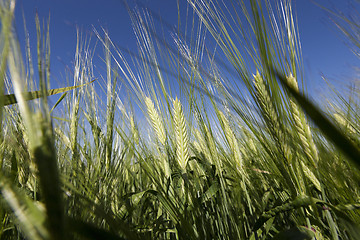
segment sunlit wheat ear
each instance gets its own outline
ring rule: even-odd
[[[202,138],[201,134],[198,129],[195,129],[194,133],[195,137],[195,139],[193,143],[196,150],[196,151],[201,152],[203,152],[205,148],[205,143],[203,137]]]
[[[229,145],[229,147],[233,155],[237,167],[242,173],[243,169],[243,161],[240,150],[238,142],[234,133],[233,130],[232,130],[228,120],[222,112],[219,112],[220,119],[222,123],[224,132]]]
[[[153,129],[155,132],[159,141],[162,145],[165,145],[166,139],[166,135],[164,127],[162,122],[156,109],[153,102],[149,97],[145,97],[145,103],[147,107],[148,116],[149,116]]]
[[[209,160],[211,164],[214,164],[216,162],[217,156],[217,148],[213,137],[209,129],[205,124],[203,129],[204,133],[204,138],[205,142],[204,147],[206,149],[205,154],[207,154],[206,156]]]
[[[259,106],[264,119],[265,123],[266,124],[270,134],[273,138],[277,146],[286,159],[288,164],[292,163],[291,162],[291,152],[290,148],[285,139],[285,135],[283,130],[280,124],[280,120],[277,113],[274,105],[270,96],[270,92],[266,87],[264,80],[258,71],[257,71],[256,75],[253,75],[254,79],[255,93],[256,100]]]
[[[321,188],[322,190],[320,182],[313,172],[312,170],[311,170],[301,161],[302,170],[304,174],[314,185],[318,191],[322,191]]]
[[[209,141],[206,141],[198,129],[195,129],[194,133],[195,137],[194,146],[197,152],[202,153],[204,154],[206,158],[211,164],[213,163],[212,159],[213,157],[209,149],[208,145],[212,143],[209,143]],[[207,131],[206,129],[205,131]],[[206,135],[206,132],[205,133]]]
[[[173,102],[173,109],[174,121],[176,140],[176,158],[178,163],[180,167],[183,172],[186,172],[186,167],[189,156],[188,143],[189,143],[186,125],[186,121],[185,118],[180,101],[176,98]]]
[[[345,129],[345,131],[349,132],[351,134],[356,134],[358,132],[354,126],[350,124],[352,123],[341,114],[339,113],[335,113],[334,112],[333,117],[335,120],[339,125],[340,126]]]
[[[241,129],[244,134],[246,138],[246,142],[248,147],[251,151],[254,155],[255,154],[259,151],[258,150],[255,145],[253,136],[250,133],[246,128],[242,127]]]
[[[318,155],[318,151],[315,145],[311,132],[310,128],[307,122],[304,114],[302,111],[293,99],[290,99],[290,103],[293,119],[294,117],[295,126],[301,143],[303,147],[305,153],[308,158],[312,163],[314,167],[316,167],[319,159]],[[287,78],[288,83],[296,89],[298,90],[298,85],[297,80],[293,76],[290,72],[290,74]]]
[[[135,123],[134,117],[132,116],[130,116],[130,123],[131,131],[134,141],[134,143],[139,144],[139,132],[137,127]]]

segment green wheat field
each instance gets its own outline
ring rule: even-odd
[[[232,1],[225,1],[225,5],[211,1],[188,0],[188,5],[195,14],[198,24],[193,23],[190,35],[174,34],[172,42],[163,40],[155,31],[149,14],[128,9],[138,41],[138,51],[126,59],[104,29],[94,31],[98,47],[103,49],[101,58],[105,69],[103,78],[95,79],[93,72],[93,58],[97,57],[89,39],[79,32],[72,74],[64,79],[62,88],[50,88],[50,37],[48,25],[36,18],[37,32],[29,33],[37,36],[37,48],[31,48],[29,43],[19,43],[13,23],[15,0],[0,0],[1,31],[0,40],[0,135],[0,239],[247,239],[329,239],[333,240],[360,239],[360,131],[359,86],[353,84],[348,92],[333,90],[333,95],[319,106],[307,97],[299,36],[291,2],[287,0],[271,1],[251,0],[238,2],[238,11],[230,11]],[[359,24],[349,19],[343,19],[336,24],[356,48],[360,46]],[[206,37],[216,42],[217,50],[208,49],[204,37],[206,31]],[[55,103],[46,96],[58,94]]]

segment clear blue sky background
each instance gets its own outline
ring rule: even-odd
[[[76,41],[76,26],[80,27],[84,32],[91,33],[93,24],[98,30],[102,26],[107,29],[113,42],[120,46],[136,51],[136,41],[133,32],[129,15],[120,0],[18,0],[16,16],[17,31],[21,42],[24,34],[23,27],[22,10],[24,13],[32,44],[36,44],[36,34],[34,16],[37,11],[41,19],[46,19],[50,12],[51,18],[50,25],[51,47],[51,68],[52,76],[59,78],[64,71],[66,65],[71,66],[74,56]],[[358,65],[358,60],[345,44],[343,39],[325,12],[309,0],[294,0],[296,14],[297,14],[307,82],[311,95],[316,96],[324,93],[324,85],[320,76],[321,72],[335,81],[339,85],[344,84],[356,75],[353,67]],[[177,11],[176,0],[137,0],[161,15],[166,22],[177,25]],[[353,8],[342,0],[314,0],[323,6],[348,12]],[[131,7],[135,6],[134,1],[127,0]],[[186,0],[179,0],[182,5],[186,4]]]

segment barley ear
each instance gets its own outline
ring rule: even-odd
[[[162,145],[165,145],[166,140],[166,136],[164,127],[157,110],[156,109],[153,102],[150,97],[145,97],[145,103],[147,107],[148,116],[149,116],[153,129],[155,132],[159,141]]]
[[[281,124],[280,125],[281,120],[272,101],[270,92],[267,88],[264,80],[258,71],[257,71],[256,75],[253,75],[254,79],[255,93],[256,100],[258,104],[266,125],[269,131],[277,146],[281,152],[287,163],[289,165],[291,164],[292,156],[291,149],[287,142],[285,138],[285,132]]]
[[[130,116],[130,125],[131,131],[134,141],[135,144],[139,144],[139,132],[137,127],[133,116]]]
[[[231,150],[234,157],[235,162],[239,171],[243,172],[243,160],[241,154],[241,153],[238,142],[234,133],[232,129],[231,128],[229,121],[222,112],[219,112],[219,115],[224,128],[225,136],[228,142],[230,149]]]
[[[180,101],[176,98],[173,102],[173,109],[174,121],[176,140],[177,147],[176,148],[176,158],[178,163],[180,167],[183,172],[186,172],[186,168],[187,162],[189,158],[188,143],[189,143],[186,125],[186,121],[185,118]]]
[[[313,166],[316,167],[319,159],[318,155],[318,151],[314,142],[311,132],[309,124],[308,124],[304,114],[297,104],[293,99],[290,99],[290,105],[296,128],[301,144],[302,145],[306,156],[310,159]],[[295,89],[298,91],[298,84],[295,78],[291,73],[290,74],[287,78],[288,83]]]

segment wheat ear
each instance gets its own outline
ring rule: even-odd
[[[291,150],[285,139],[284,131],[280,124],[280,120],[277,113],[276,114],[276,109],[271,99],[269,90],[267,89],[264,81],[262,77],[258,71],[254,76],[255,96],[263,116],[271,135],[275,141],[277,146],[283,155],[289,165],[291,164]]]
[[[220,120],[221,120],[224,130],[226,139],[227,139],[229,146],[234,156],[234,159],[238,168],[239,171],[243,172],[243,161],[240,150],[238,142],[232,129],[231,128],[231,127],[228,120],[223,113],[219,111]]]
[[[162,145],[165,145],[166,140],[166,136],[165,129],[158,113],[158,112],[155,107],[153,102],[150,97],[145,97],[145,103],[147,107],[148,116],[149,116],[153,129],[155,132],[159,141]]]
[[[319,159],[318,155],[318,151],[315,145],[311,132],[310,128],[307,122],[304,114],[299,108],[299,107],[294,100],[290,99],[290,105],[295,124],[296,129],[305,153],[308,158],[309,159],[310,159],[314,167],[317,167],[317,164]],[[290,72],[290,74],[287,78],[288,83],[294,87],[298,92],[298,85],[297,80],[293,76]]]
[[[173,102],[173,109],[174,121],[176,140],[177,147],[176,148],[176,158],[178,163],[180,167],[183,172],[186,172],[186,167],[189,156],[188,143],[189,143],[186,125],[186,121],[185,118],[180,101],[176,98]]]

